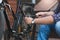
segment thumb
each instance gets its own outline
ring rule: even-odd
[[[36,13],[36,16],[40,15],[40,13]]]

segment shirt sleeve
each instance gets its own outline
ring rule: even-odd
[[[60,3],[58,3],[58,5],[56,9],[54,10],[55,14],[58,14],[60,11]]]
[[[52,15],[52,16],[54,20],[54,22],[60,21],[60,12],[57,14]]]
[[[54,22],[60,21],[60,2],[57,7],[54,11],[54,13],[56,14],[52,15],[54,20]]]

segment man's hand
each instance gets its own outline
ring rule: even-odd
[[[37,17],[41,17],[46,15],[46,12],[40,12],[36,13],[36,15]]]
[[[54,14],[54,12],[52,11],[48,12],[40,12],[36,13],[36,16],[39,17],[49,16]]]
[[[29,17],[25,17],[24,19],[26,23],[27,24],[31,24],[33,19],[34,18]]]

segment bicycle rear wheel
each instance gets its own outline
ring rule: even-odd
[[[4,8],[0,7],[1,8],[0,11],[0,40],[1,40],[4,32],[5,21],[4,12]]]

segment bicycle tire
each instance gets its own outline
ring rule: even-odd
[[[5,23],[4,11],[4,8],[2,7],[0,7],[1,8],[0,11],[0,40],[4,39],[3,38],[4,31]]]

